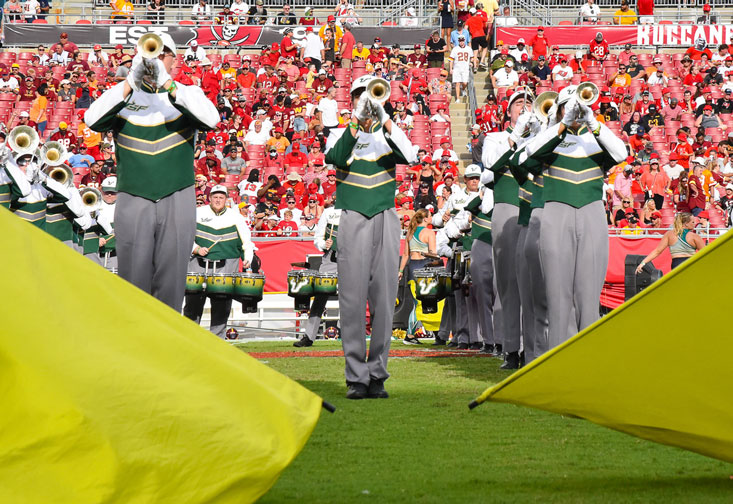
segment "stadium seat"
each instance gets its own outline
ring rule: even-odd
[[[90,20],[86,19],[80,19],[76,21],[75,24],[80,25],[91,25],[92,23]]]

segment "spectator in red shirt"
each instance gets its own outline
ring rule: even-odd
[[[200,64],[200,65],[203,70],[201,80],[201,87],[207,97],[215,104],[217,103],[217,96],[221,89],[221,84],[222,78],[220,73],[212,70],[212,62],[206,57]]]
[[[286,172],[291,172],[290,174],[294,173],[293,170],[302,170],[307,165],[308,161],[306,154],[300,150],[300,142],[294,138],[291,147],[291,151],[284,156],[283,162]]]
[[[105,177],[105,176],[102,172],[102,164],[100,161],[96,161],[91,164],[89,172],[81,178],[79,185],[99,189],[101,189],[101,184]]]
[[[306,188],[302,181],[302,177],[295,171],[290,171],[287,176],[285,181],[282,185],[286,192],[291,190],[297,201],[299,199],[300,199],[305,192]]]
[[[276,90],[279,85],[280,79],[274,74],[275,68],[270,65],[265,65],[265,72],[257,77],[257,87],[262,90],[265,90],[269,92]]]
[[[352,27],[350,23],[344,23],[343,28],[344,33],[340,41],[339,50],[341,61],[341,68],[351,68],[353,50],[356,44],[356,41],[352,32]]]
[[[703,181],[703,165],[696,160],[693,163],[693,174],[689,178],[689,189],[690,193],[689,198],[689,207],[692,214],[697,217],[705,208],[706,204],[706,197],[702,181]]]
[[[204,175],[210,183],[218,184],[225,179],[226,175],[222,168],[219,160],[215,154],[207,148],[207,155],[196,162],[196,167],[195,174],[200,175]]]
[[[582,50],[578,50],[575,54],[575,59],[568,61],[568,65],[570,66],[572,70],[574,75],[580,74],[581,75],[585,75],[588,62],[584,60],[584,54]]]
[[[684,55],[688,55],[692,60],[699,61],[703,54],[707,55],[708,59],[712,59],[712,53],[707,47],[707,42],[703,37],[696,39],[694,46],[687,49]]]
[[[687,86],[696,85],[703,82],[703,75],[699,71],[698,66],[692,66],[689,73],[684,77],[683,84]]]
[[[321,188],[323,192],[324,198],[327,200],[333,200],[335,194],[336,188],[336,171],[333,169],[329,169],[327,172],[327,180],[321,182]]]
[[[333,82],[327,78],[326,70],[322,68],[323,69],[319,70],[317,78],[313,80],[311,87],[316,93],[320,97],[324,97],[327,93],[328,89],[333,86]]]
[[[637,0],[637,10],[639,18],[639,24],[654,24],[654,0]]]
[[[592,59],[596,61],[601,62],[605,61],[608,57],[610,53],[608,43],[604,40],[602,32],[597,32],[594,39],[590,44],[589,54]]]
[[[422,68],[427,66],[427,57],[422,51],[422,46],[419,44],[415,44],[413,48],[414,50],[412,54],[408,55],[408,64],[414,65],[417,68]]]
[[[283,58],[290,57],[296,58],[298,51],[298,47],[293,41],[291,37],[293,32],[293,29],[287,26],[284,30],[284,36],[280,43],[280,54]]]
[[[677,133],[677,142],[671,147],[671,152],[676,153],[678,157],[678,164],[686,170],[689,169],[689,162],[694,152],[692,146],[688,142],[686,133],[680,129]]]
[[[275,229],[277,236],[288,237],[297,236],[297,232],[299,227],[297,223],[293,220],[293,212],[287,209],[283,214],[283,220],[278,223]]]
[[[547,58],[549,50],[549,43],[548,39],[544,36],[544,26],[539,26],[537,30],[537,34],[529,41],[529,46],[531,50],[531,56],[534,61],[538,60],[539,56],[544,56]]]
[[[477,13],[476,9],[472,7],[470,10],[470,15],[465,24],[471,36],[471,47],[474,52],[474,60],[477,61],[480,67],[485,67],[488,48],[486,33],[487,23],[485,18]]]
[[[75,52],[79,51],[78,46],[74,43],[68,40],[68,32],[62,32],[59,36],[59,41],[51,46],[50,51],[52,54],[55,50],[56,46],[60,45],[63,49],[65,51],[72,55]]]

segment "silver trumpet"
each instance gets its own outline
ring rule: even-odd
[[[30,154],[34,154],[38,148],[40,141],[38,134],[34,129],[28,126],[17,126],[11,130],[7,137],[6,143],[13,153],[16,159],[24,155]]]
[[[577,86],[576,91],[576,98],[577,102],[583,104],[587,106],[591,106],[598,100],[600,93],[599,89],[594,83],[590,82],[583,82]]]

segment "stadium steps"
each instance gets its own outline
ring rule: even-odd
[[[472,118],[472,114],[465,99],[460,103],[452,102],[450,106],[451,126],[453,149],[458,154],[460,161],[458,170],[462,173],[466,166],[471,163],[471,154],[467,148],[468,139],[470,135],[470,129]]]

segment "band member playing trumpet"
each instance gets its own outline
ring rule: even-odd
[[[24,171],[21,170],[11,157],[12,152],[9,148],[6,141],[6,136],[4,132],[0,132],[0,137],[4,141],[0,146],[0,207],[10,208],[11,204],[11,199],[14,197],[18,198],[26,196],[30,193],[31,188],[30,181],[25,175]]]
[[[337,259],[338,231],[342,210],[329,205],[322,213],[315,230],[314,244],[323,254],[318,273],[337,273]],[[292,345],[296,347],[310,347],[316,339],[322,316],[328,299],[327,295],[315,295],[310,308],[304,336]]]
[[[542,214],[540,248],[548,296],[549,346],[554,347],[567,340],[575,331],[584,329],[599,318],[599,299],[605,277],[608,260],[608,238],[605,212],[602,200],[603,179],[605,172],[626,158],[626,146],[604,125],[599,123],[588,105],[593,101],[584,94],[588,90],[581,85],[579,94],[574,86],[568,86],[561,91],[550,115],[555,121],[526,145],[526,154],[531,158],[548,166],[543,172],[545,206]],[[569,330],[573,308],[575,317]]]
[[[210,205],[198,207],[196,211],[196,236],[191,259],[188,267],[190,272],[213,274],[233,274],[239,270],[239,259],[243,258],[243,265],[246,270],[252,266],[255,248],[252,242],[249,228],[243,216],[235,209],[226,207],[227,189],[224,185],[216,185],[210,191]],[[231,311],[232,297],[211,297],[211,321],[210,330],[220,338],[225,339],[226,326]],[[184,315],[200,324],[206,298],[204,294],[185,294]]]
[[[85,123],[96,132],[114,130],[117,144],[118,194],[115,217],[116,246],[120,276],[180,312],[182,306],[189,257],[195,234],[196,210],[194,189],[193,154],[196,129],[212,129],[219,121],[218,111],[198,87],[174,83],[169,74],[175,60],[176,46],[169,34],[146,34],[138,41],[138,52],[126,79],[107,91],[90,106],[85,115]]]
[[[402,130],[395,126],[382,104],[389,96],[389,82],[369,76],[362,76],[354,81],[350,89],[354,112],[348,128],[333,130],[327,140],[326,162],[335,165],[337,170],[336,207],[342,209],[337,247],[342,344],[345,357],[345,376],[348,387],[347,397],[353,399],[389,397],[384,388],[384,381],[389,377],[387,362],[392,332],[392,323],[398,283],[400,224],[394,207],[395,181],[395,164],[412,164],[415,160],[415,153],[412,145]],[[366,349],[366,315],[367,302],[370,310],[372,331],[368,360]]]
[[[41,160],[36,159],[35,153],[39,143],[39,139],[35,130],[26,126],[18,126],[11,131],[8,138],[8,145],[10,152],[5,163],[5,173],[11,178],[13,191],[11,195],[10,209],[19,217],[42,229],[47,231],[47,208],[49,204],[63,204],[75,216],[80,218],[83,214],[83,209],[78,199],[73,195],[75,191],[69,180],[61,182],[41,171],[39,164]]]

